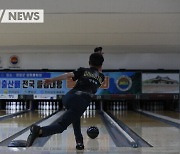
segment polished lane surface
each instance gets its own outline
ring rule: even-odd
[[[46,113],[35,111],[31,112],[29,112],[16,116],[12,118],[8,118],[7,120],[4,120],[0,122],[0,142],[16,133],[31,125],[32,124],[37,121],[44,118],[45,117],[49,115],[49,114],[45,112]]]
[[[100,116],[97,112],[93,110],[90,110],[85,112],[81,119],[82,130],[83,138],[84,136],[84,141],[85,149],[87,150],[104,151],[108,151],[112,148],[115,148],[116,146],[112,140],[102,121]],[[61,134],[52,135],[52,136],[49,140],[44,146],[44,148],[49,149],[49,150],[54,148],[57,149],[57,148],[61,150],[68,151],[75,150],[75,142],[73,129],[71,125],[70,125],[67,130],[66,130]],[[86,132],[88,127],[90,127],[91,126],[97,126],[99,129],[99,136],[95,139],[91,139],[88,137]]]
[[[169,111],[165,111],[161,110],[163,111],[153,111],[153,113],[154,113],[165,116],[176,119],[180,120],[180,113],[179,112]]]
[[[175,154],[179,154],[179,149],[172,147],[164,147],[166,146],[161,147],[159,146],[151,148],[151,147],[140,148],[122,147],[115,147],[104,126],[98,114],[94,112],[91,114],[87,114],[83,116],[81,120],[82,122],[82,131],[84,136],[85,144],[85,150],[81,151],[75,150],[75,143],[74,139],[73,130],[71,126],[62,134],[54,135],[51,138],[44,147],[40,147],[20,148],[15,148],[1,147],[0,149],[0,153],[7,154],[13,154],[11,153],[18,154],[33,154],[63,154],[68,153],[75,154],[79,153],[80,154],[106,154],[121,154],[119,153],[126,154],[167,154],[171,153]],[[93,140],[88,138],[86,134],[86,130],[88,126],[93,125],[94,125],[98,126],[100,130],[100,134],[97,139]],[[143,121],[144,129],[149,126],[147,125],[149,124],[144,124],[149,122],[147,122]],[[123,112],[120,114],[124,117],[127,116],[127,112]],[[131,124],[136,128],[140,127],[138,123],[137,125]],[[132,117],[129,121],[133,121]],[[70,144],[72,145],[67,145]]]
[[[157,120],[147,117],[138,113],[132,111],[128,111],[124,110],[125,111],[111,111],[112,114],[127,125],[129,127],[137,134],[140,136],[150,144],[155,147],[160,147],[167,146],[179,148],[180,142],[180,129],[178,129],[174,127]]]

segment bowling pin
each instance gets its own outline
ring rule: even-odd
[[[53,102],[53,110],[56,110],[56,102]]]
[[[59,110],[59,102],[57,102],[57,105],[56,109]]]
[[[90,102],[90,106],[89,110],[92,110],[92,102]]]
[[[49,109],[52,110],[52,102],[50,102],[50,105]]]
[[[87,112],[86,117],[89,118],[89,111],[91,110],[87,110]]]
[[[118,103],[116,105],[116,109],[119,110],[119,102],[115,102]]]
[[[21,101],[20,104],[20,110],[23,110],[23,105]]]
[[[28,109],[27,108],[27,102],[25,100],[24,105],[24,110]]]
[[[38,110],[41,110],[41,102],[38,102]]]
[[[41,110],[43,110],[43,102],[39,103],[41,104],[40,109]]]
[[[90,107],[90,104],[87,108],[88,111]]]
[[[46,102],[46,110],[49,110],[49,102]]]
[[[13,102],[13,108],[15,108],[15,110],[19,111],[20,107],[20,106],[19,102]]]
[[[43,110],[46,110],[46,102],[43,102]],[[45,113],[45,112],[44,111],[44,113]]]
[[[93,104],[93,110],[97,109],[96,108],[95,101]]]
[[[116,105],[114,101],[113,104],[113,110],[116,110]]]

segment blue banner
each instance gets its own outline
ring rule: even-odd
[[[135,72],[104,72],[103,74],[108,78],[106,82],[108,85],[107,87],[102,89],[100,88],[97,93],[98,95],[111,94],[137,94],[141,93],[141,73]]]
[[[49,85],[44,85],[42,81],[46,78],[50,78],[58,76],[64,73],[65,72],[41,72],[21,71],[17,71],[7,72],[3,71],[1,72],[0,73],[0,92],[3,96],[1,97],[5,97],[4,94],[23,95],[36,95],[36,97],[40,97],[45,95],[49,95],[50,98],[53,95],[63,95],[67,93],[75,84],[75,82],[71,80],[58,81],[53,83]],[[96,94],[98,95],[111,94],[136,94],[141,92],[141,74],[136,72],[106,72],[102,73],[105,75],[105,80],[103,84],[98,90]]]
[[[59,81],[47,86],[43,84],[43,80],[46,78],[49,78],[57,76],[62,74],[64,72],[0,72],[0,94],[19,94],[23,95],[42,94],[65,94],[68,90],[66,87],[66,82],[64,81]]]

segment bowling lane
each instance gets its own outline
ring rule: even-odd
[[[87,110],[84,114],[81,119],[82,131],[82,133],[84,137],[84,141],[85,149],[88,150],[100,150],[104,151],[109,150],[115,147],[117,147],[116,146],[112,140],[106,129],[100,116],[95,110]],[[75,148],[75,142],[73,130],[72,126],[70,125],[67,130],[65,130],[62,134],[58,134],[52,135],[52,136],[44,146],[45,149],[59,149],[67,151],[76,149]],[[89,126],[93,126],[91,125],[96,126],[99,128],[99,136],[95,139],[91,139],[87,136],[86,131]]]
[[[0,116],[5,116],[11,114],[17,113],[23,111],[21,110],[0,110]]]
[[[136,133],[144,139],[150,144],[155,147],[163,146],[170,146],[178,148],[180,144],[180,130],[172,126],[166,124],[157,120],[155,120],[140,114],[132,111],[127,111],[123,110],[125,111],[111,111],[112,114],[117,118],[123,122],[129,127]]]
[[[9,119],[1,121],[0,124],[0,142],[16,133],[22,130],[33,123],[49,115],[46,113],[41,113],[37,111],[32,111],[34,112],[30,112],[23,114],[19,115]]]
[[[165,111],[161,110],[163,111],[151,111],[153,112],[160,115],[167,116],[171,118],[177,119],[180,120],[180,113],[179,112],[169,111]]]
[[[2,110],[0,110],[0,116],[3,116],[7,114],[6,111]]]

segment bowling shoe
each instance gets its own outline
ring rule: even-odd
[[[76,149],[79,150],[83,150],[84,149],[83,138],[79,138],[81,139],[76,139]]]
[[[42,127],[36,125],[32,125],[30,129],[31,133],[30,131],[30,134],[27,139],[27,145],[25,146],[30,147],[31,146],[36,138],[39,137],[40,128]]]
[[[77,150],[83,150],[84,148],[84,144],[81,142],[77,142],[76,147]]]

